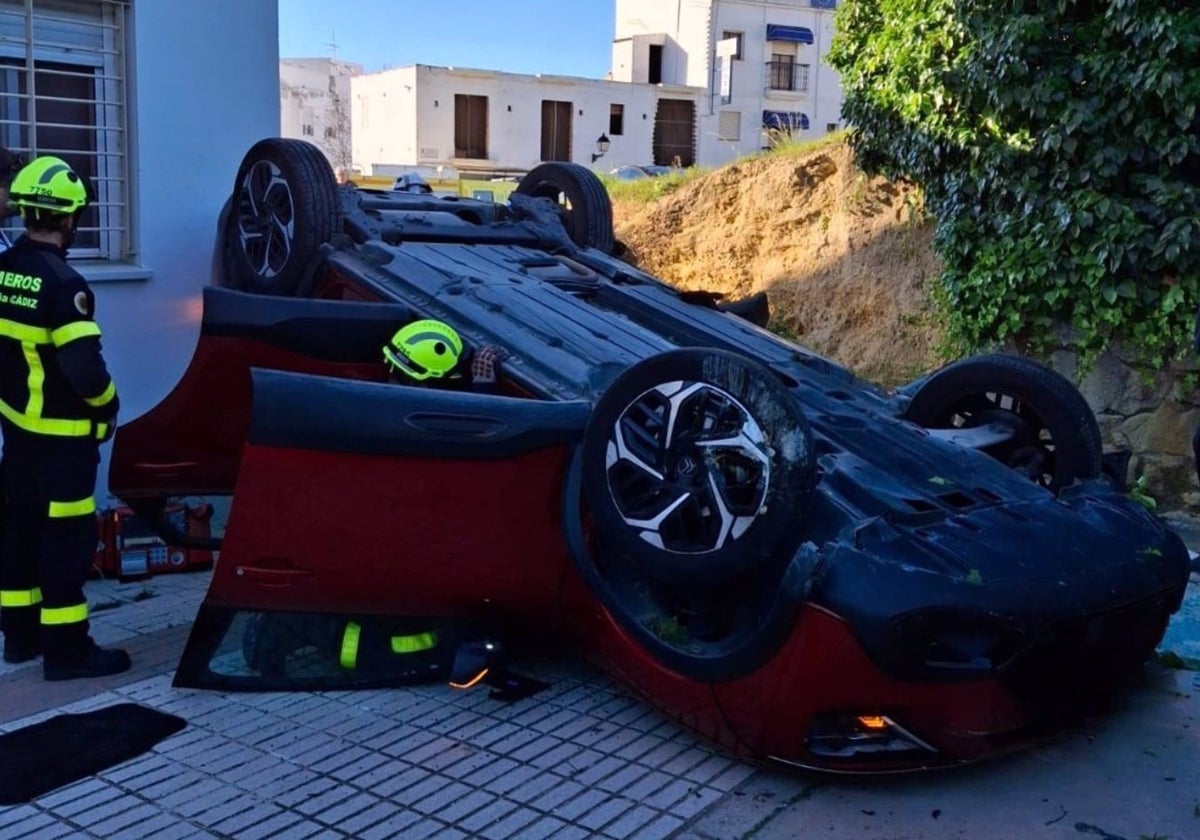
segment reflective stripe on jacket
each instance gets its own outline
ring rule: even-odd
[[[99,427],[113,421],[119,405],[116,389],[103,360],[100,329],[94,319],[94,298],[84,279],[66,263],[64,249],[22,237],[9,249],[0,254],[0,416],[18,428],[33,434],[70,437],[103,436]]]

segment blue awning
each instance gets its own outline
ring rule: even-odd
[[[798,128],[805,130],[809,130],[809,119],[806,114],[798,112],[770,111],[764,109],[762,119],[764,128],[791,130]]]
[[[768,24],[766,40],[771,41],[781,41],[808,44],[814,44],[814,36],[812,30],[802,27]]]

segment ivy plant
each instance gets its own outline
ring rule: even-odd
[[[1085,367],[1114,341],[1156,366],[1189,352],[1200,281],[1200,4],[1185,0],[848,0],[839,6],[829,62],[841,73],[845,97],[843,116],[854,128],[849,138],[858,164],[866,171],[920,184],[935,230],[935,247],[946,265],[935,296],[944,313],[952,353],[1012,342],[1037,354],[1055,347],[1066,324]]]

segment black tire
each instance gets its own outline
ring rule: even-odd
[[[674,350],[643,360],[623,373],[600,398],[589,419],[582,446],[582,487],[603,550],[619,551],[657,579],[670,582],[719,582],[745,573],[781,550],[791,551],[798,543],[816,472],[812,434],[802,410],[779,379],[760,363],[731,352],[697,348]],[[738,435],[745,445],[717,447],[715,443]],[[689,427],[674,424],[687,419]]]
[[[538,165],[523,177],[515,191],[520,194],[535,197],[546,197],[557,203],[565,201],[564,222],[568,235],[578,246],[595,248],[607,254],[612,254],[616,247],[613,226],[611,201],[603,184],[592,171],[577,163],[551,162]]]
[[[984,451],[1054,492],[1079,480],[1095,479],[1101,473],[1102,441],[1098,425],[1090,406],[1071,382],[1046,366],[1022,357],[996,354],[971,357],[955,362],[929,375],[915,390],[903,417],[929,429],[967,427],[996,418],[1014,424],[1014,439]]]
[[[256,143],[244,156],[234,183],[229,216],[225,228],[226,277],[224,285],[256,293],[283,296],[297,296],[305,276],[320,253],[320,248],[342,228],[341,204],[333,171],[324,155],[312,144],[296,139],[267,138]]]

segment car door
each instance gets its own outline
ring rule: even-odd
[[[444,677],[459,644],[477,633],[554,633],[558,594],[568,557],[561,535],[562,482],[570,452],[583,433],[591,405],[378,383],[331,376],[255,369],[252,374],[252,407],[221,555],[176,677],[176,685],[231,688],[287,688],[360,687]]]
[[[375,302],[289,298],[251,294],[214,286],[204,289],[201,333],[193,358],[177,386],[153,410],[119,427],[114,440],[109,475],[110,492],[134,509],[148,525],[174,544],[189,544],[186,536],[174,533],[163,510],[173,497],[226,497],[233,492],[250,417],[252,368],[295,371],[379,382],[386,377],[380,349],[397,327],[412,317],[406,305]]]

